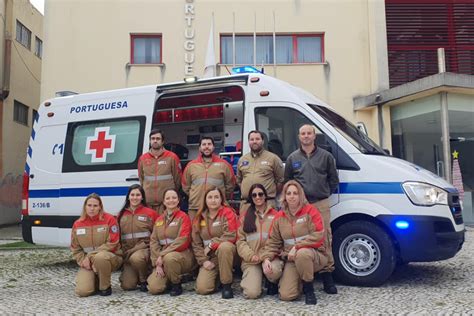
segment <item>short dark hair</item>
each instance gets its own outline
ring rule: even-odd
[[[156,134],[160,134],[163,141],[165,140],[165,136],[162,130],[160,129],[152,129],[149,135],[149,138],[151,138],[151,136]]]
[[[211,141],[213,145],[215,145],[213,137],[208,136],[204,136],[202,137],[201,138],[199,143],[200,147],[202,145],[202,141],[205,140],[209,140]]]
[[[248,135],[248,139],[249,139],[251,134],[254,133],[259,134],[262,139],[263,140],[264,140],[264,136],[263,132],[257,130],[253,130],[249,132]]]

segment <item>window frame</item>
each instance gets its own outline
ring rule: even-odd
[[[130,64],[133,65],[162,65],[163,63],[163,37],[161,33],[131,33],[130,36]],[[160,39],[160,59],[158,63],[135,63],[134,60],[134,41],[135,39],[139,39],[141,38],[156,38]]]
[[[67,129],[62,167],[62,173],[81,172],[106,171],[115,171],[137,169],[138,161],[142,153],[144,140],[144,135],[146,119],[146,116],[132,116],[130,117],[126,117],[107,119],[103,119],[83,121],[71,122],[68,124]],[[135,157],[134,161],[126,163],[110,164],[82,165],[77,164],[73,158],[72,147],[75,131],[79,126],[106,123],[125,121],[135,120],[139,122],[139,132],[136,156]]]
[[[31,44],[32,32],[22,23],[17,19],[16,22],[16,33],[15,37],[16,41],[29,50],[31,50]],[[28,42],[26,46],[23,40],[23,30],[26,30],[28,35]],[[18,34],[20,34],[20,38],[18,38]]]
[[[17,123],[26,126],[30,126],[28,125],[29,111],[29,107],[21,102],[17,101],[19,100],[14,100],[13,115],[13,121]],[[17,110],[17,106],[20,106],[25,108],[26,110],[26,116],[24,121],[23,121],[19,119],[19,115]]]
[[[291,36],[292,38],[293,47],[292,58],[297,62],[289,63],[279,63],[275,62],[270,64],[264,63],[264,65],[304,65],[325,64],[325,32],[315,32],[313,33],[276,33],[274,37],[285,36]],[[298,38],[302,38],[304,37],[315,37],[320,38],[321,42],[321,46],[320,50],[321,56],[321,61],[317,62],[298,62]],[[222,56],[222,40],[224,37],[228,37],[232,38],[233,33],[219,33],[219,59],[221,65],[233,65],[230,63],[223,63]],[[235,37],[252,36],[253,38],[254,33],[239,33],[234,35]],[[273,33],[257,33],[255,37],[264,36],[269,36],[273,37]],[[245,65],[243,64],[236,64],[237,65]]]
[[[37,36],[35,36],[35,49],[34,53],[38,58],[42,59],[43,45],[43,41]],[[38,48],[38,47],[40,47],[39,51]],[[37,44],[40,43],[40,45]]]

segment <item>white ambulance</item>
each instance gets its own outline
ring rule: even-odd
[[[85,197],[93,191],[103,197],[106,211],[116,215],[123,205],[127,189],[131,184],[138,183],[137,160],[149,147],[148,135],[153,127],[164,131],[168,148],[176,152],[184,164],[197,156],[200,136],[213,136],[216,141],[216,150],[235,166],[241,153],[249,152],[247,133],[256,129],[264,132],[266,147],[284,160],[289,154],[298,148],[297,128],[306,123],[313,124],[318,128],[317,144],[331,151],[336,160],[340,181],[339,190],[331,196],[333,243],[337,279],[347,284],[369,286],[381,285],[391,275],[396,265],[400,263],[443,260],[453,257],[461,248],[464,241],[464,227],[458,193],[452,185],[430,172],[408,162],[389,156],[362,132],[335,112],[326,104],[309,93],[280,80],[258,73],[241,73],[236,75],[109,91],[73,95],[51,99],[41,104],[30,140],[24,178],[22,219],[24,240],[31,243],[65,246],[69,246],[72,223],[78,218]]]

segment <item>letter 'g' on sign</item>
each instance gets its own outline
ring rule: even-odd
[[[99,162],[106,162],[107,154],[114,152],[115,148],[115,141],[116,135],[109,135],[110,127],[97,127],[93,136],[87,137],[86,147],[85,150],[85,154],[89,154],[92,155],[91,160],[92,163]]]

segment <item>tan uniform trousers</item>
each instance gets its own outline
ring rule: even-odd
[[[211,270],[208,270],[203,267],[200,267],[196,282],[196,293],[204,295],[212,293],[216,290],[216,286],[217,276],[219,276],[221,284],[230,284],[233,280],[233,272],[232,270],[234,261],[234,257],[236,254],[236,247],[233,243],[227,242],[222,242],[219,246],[215,253],[211,255],[210,261],[214,263],[215,267]]]
[[[331,218],[330,216],[329,199],[325,199],[312,204],[314,206],[319,210],[323,219],[325,230],[326,231],[324,245],[327,251],[328,262],[326,266],[320,272],[333,272],[335,268],[334,265],[334,259],[332,251],[332,232],[330,224]]]
[[[128,259],[124,260],[123,266],[123,270],[120,277],[121,288],[124,290],[135,290],[139,282],[141,283],[146,281],[151,269],[150,268],[150,258],[149,249],[141,249],[134,252]]]
[[[280,299],[286,301],[290,301],[298,298],[301,293],[301,281],[308,282],[312,282],[314,278],[314,273],[318,272],[327,265],[328,260],[326,255],[312,248],[302,248],[297,251],[294,262],[286,261],[284,266],[282,275],[279,284],[279,289]]]
[[[148,289],[151,294],[160,294],[166,291],[169,284],[177,284],[181,283],[181,278],[183,274],[186,274],[191,272],[195,266],[195,259],[190,249],[180,252],[171,252],[167,254],[163,257],[163,267],[165,274],[164,278],[160,276],[156,273],[156,269],[150,274],[147,281],[148,283]]]
[[[122,258],[108,251],[100,251],[91,258],[93,270],[87,270],[81,267],[79,270],[76,277],[76,285],[75,292],[77,296],[84,297],[89,296],[95,293],[97,289],[101,290],[105,290],[111,286],[111,273],[119,268],[122,262]]]
[[[262,264],[256,264],[242,263],[242,268],[241,266],[243,272],[242,279],[240,284],[243,291],[244,297],[248,299],[255,299],[261,296],[262,290],[263,273]],[[272,261],[272,274],[268,277],[269,281],[273,283],[277,283],[280,278],[282,273],[283,263],[280,259],[276,259]]]

